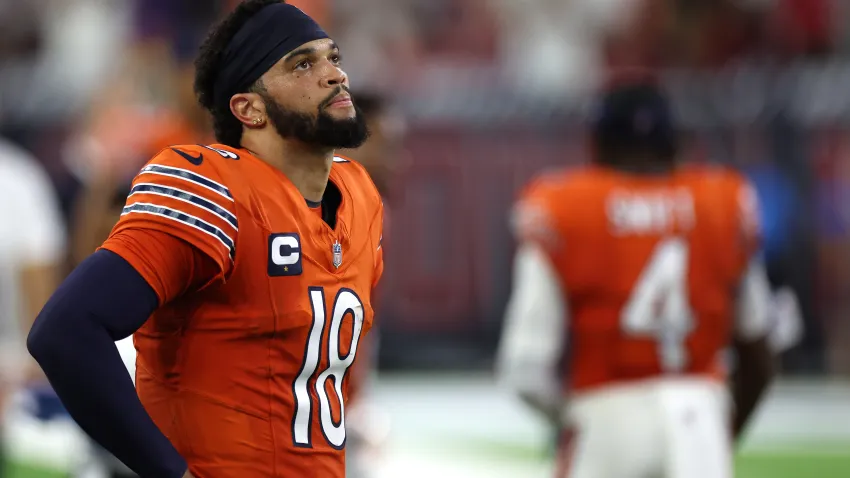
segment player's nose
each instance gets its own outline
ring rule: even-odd
[[[334,65],[331,65],[327,74],[323,76],[322,80],[322,86],[330,88],[335,87],[339,85],[343,85],[347,84],[347,76],[345,72],[340,68]]]

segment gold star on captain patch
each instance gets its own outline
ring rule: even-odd
[[[287,272],[288,272],[288,266],[284,266],[284,271]]]

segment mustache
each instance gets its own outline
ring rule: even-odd
[[[344,91],[350,95],[350,92],[349,88],[343,85],[340,85],[335,88],[335,90],[330,94],[319,104],[319,108],[323,109],[329,105],[340,93]],[[354,102],[354,98],[352,96],[352,103]]]

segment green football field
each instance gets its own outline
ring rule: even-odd
[[[850,478],[850,442],[825,442],[817,444],[812,443],[796,446],[786,444],[782,446],[782,451],[771,451],[763,449],[747,449],[736,456],[735,476],[739,478]],[[448,439],[442,444],[450,446],[455,452],[440,453],[444,459],[447,455],[459,455],[476,456],[476,463],[527,463],[529,476],[549,478],[548,473],[542,472],[539,463],[549,459],[543,456],[539,447],[525,447],[497,439],[495,440],[476,440],[474,444],[468,441],[463,444]]]
[[[58,478],[68,476],[58,472],[53,472],[25,466],[20,466],[12,465],[5,476],[12,478]]]
[[[376,388],[373,400],[389,422],[381,459],[368,469],[374,470],[374,478],[551,478],[551,463],[547,451],[551,430],[535,415],[516,400],[495,390],[489,377],[481,375],[404,375],[390,376],[384,375]],[[823,381],[810,383],[785,382],[775,385],[755,418],[736,462],[736,478],[850,478],[850,383]],[[43,447],[48,444],[73,456],[77,453],[69,440],[49,440],[47,436],[24,434],[9,438],[9,443],[18,445],[16,449],[31,460],[26,463],[44,463],[49,455]],[[57,478],[69,475],[16,465],[5,478]],[[69,463],[66,457],[56,463]]]
[[[808,453],[801,452],[795,453],[770,453],[761,452],[744,454],[738,457],[736,468],[736,477],[743,478],[843,478],[850,477],[850,453],[844,455],[812,452]],[[61,473],[21,466],[12,466],[7,474],[8,478],[63,478],[68,476]]]
[[[779,454],[760,453],[740,456],[736,467],[736,477],[747,478],[837,478],[850,477],[850,454],[788,453]]]

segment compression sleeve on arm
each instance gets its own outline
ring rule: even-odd
[[[109,250],[99,250],[80,264],[56,291],[37,318],[27,340],[28,349],[42,367],[50,382],[71,415],[84,431],[142,477],[182,477],[188,465],[157,427],[143,407],[113,342],[131,334],[143,324],[159,304],[157,295],[145,279],[123,258]]]

